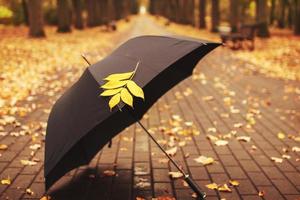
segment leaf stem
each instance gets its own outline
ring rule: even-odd
[[[133,80],[132,79],[134,76],[138,68],[140,61],[138,61],[134,70],[133,73],[129,79],[129,80]]]

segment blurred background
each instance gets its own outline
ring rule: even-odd
[[[272,199],[299,199],[299,176],[300,89],[300,0],[0,0],[0,179],[0,199],[40,198],[44,193],[43,165],[44,145],[48,115],[56,99],[79,78],[88,65],[82,57],[82,53],[92,64],[100,61],[122,43],[133,37],[141,35],[181,35],[225,44],[219,47],[203,59],[194,72],[193,77],[173,90],[153,107],[143,120],[149,120],[150,128],[158,131],[157,137],[165,138],[165,145],[174,144],[175,137],[159,131],[169,127],[178,127],[171,117],[191,123],[196,125],[201,134],[192,136],[201,142],[196,144],[204,155],[211,156],[219,161],[204,168],[185,155],[197,155],[189,134],[186,140],[187,146],[177,157],[182,160],[188,159],[187,165],[192,165],[191,170],[200,170],[199,183],[208,193],[216,199],[223,197],[229,199],[257,198]],[[171,182],[167,174],[170,168],[168,163],[159,163],[155,149],[151,149],[148,138],[140,134],[141,130],[131,127],[124,137],[115,138],[113,150],[106,148],[107,156],[96,156],[91,168],[101,174],[97,166],[107,169],[116,169],[115,158],[120,157],[117,164],[126,168],[126,174],[121,171],[119,178],[128,181],[111,188],[111,183],[118,183],[118,176],[110,182],[100,182],[88,175],[91,184],[87,184],[79,178],[75,187],[69,185],[71,195],[60,199],[75,199],[85,195],[91,195],[100,200],[103,194],[119,195],[121,199],[132,190],[132,196],[152,197],[164,194],[177,194],[178,199],[184,199],[179,195],[186,195],[190,199],[190,192],[185,189],[174,193],[170,192]],[[136,166],[149,162],[142,159],[153,159],[154,166],[165,167],[156,177],[149,169],[149,182],[134,182],[132,176],[137,177],[132,166],[125,163],[132,163]],[[215,182],[219,184],[230,177],[235,179],[235,174],[241,174],[240,186],[231,192],[220,193],[203,186]],[[230,141],[228,147],[215,144],[221,139]],[[147,194],[137,186],[143,184],[151,186]],[[65,179],[77,176],[80,170],[70,174]],[[243,137],[241,142],[237,140],[236,133]],[[172,187],[183,184],[175,181]],[[61,193],[67,193],[65,188],[61,187]],[[111,161],[111,165],[100,165],[106,163]],[[149,147],[150,151],[140,152]],[[232,167],[232,163],[239,163],[236,166]],[[266,180],[268,185],[259,180]],[[161,180],[167,183],[162,185]]]
[[[0,24],[11,25],[30,25],[30,30],[31,36],[39,36],[43,35],[43,25],[57,25],[59,32],[70,32],[72,27],[79,29],[106,24],[114,20],[118,20],[122,18],[128,18],[131,14],[146,13],[163,16],[174,22],[184,24],[189,24],[199,28],[207,28],[214,32],[218,31],[220,26],[229,26],[233,31],[237,31],[239,26],[243,24],[255,23],[259,23],[258,36],[265,37],[270,36],[269,27],[274,27],[293,30],[295,35],[300,35],[300,2],[297,0],[0,0]]]

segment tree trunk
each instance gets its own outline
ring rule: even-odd
[[[286,14],[285,10],[286,12],[286,7],[287,3],[286,0],[280,0],[280,15],[278,21],[278,27],[281,28],[285,28],[285,18]]]
[[[294,27],[294,34],[296,35],[300,35],[300,1],[295,1],[295,12]]]
[[[71,4],[69,0],[59,0],[57,1],[57,5],[58,23],[58,30],[56,31],[63,33],[67,32],[71,32],[72,13],[71,8]]]
[[[114,0],[106,0],[108,1],[107,5],[108,15],[108,22],[115,21],[116,19],[116,8],[114,4]]]
[[[267,15],[267,0],[256,0],[257,10],[256,16],[257,14],[258,29],[257,36],[262,37],[269,37],[270,35],[268,28]]]
[[[199,5],[199,28],[206,28],[206,23],[205,19],[206,15],[206,0],[200,0]]]
[[[276,0],[271,0],[270,16],[270,17],[269,21],[270,19],[270,24],[273,25],[275,18],[275,14]]]
[[[44,37],[45,35],[45,33],[43,27],[43,23],[42,4],[42,0],[28,0],[28,5],[27,3],[29,18],[29,25],[30,29],[29,31],[29,35],[33,37]]]
[[[238,28],[239,14],[239,9],[238,4],[239,6],[238,0],[231,0],[230,3],[230,21],[231,31],[233,32],[237,32]]]
[[[211,12],[211,16],[212,20],[211,19],[212,24],[211,28],[211,32],[218,32],[219,20],[220,20],[219,5],[219,0],[212,0]]]
[[[96,0],[86,0],[87,16],[87,26],[92,27],[97,26],[97,19],[96,10],[97,4]]]
[[[72,0],[73,2],[71,3],[73,3],[75,18],[75,28],[79,29],[83,29],[84,27],[82,13],[82,6],[83,6],[81,2],[81,0]]]
[[[26,0],[22,0],[22,4],[24,16],[24,21],[26,25],[29,25],[28,13],[28,9]]]

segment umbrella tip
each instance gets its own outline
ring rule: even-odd
[[[85,54],[81,54],[82,58],[86,61],[89,66],[91,65],[91,64],[86,57]]]

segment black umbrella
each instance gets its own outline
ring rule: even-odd
[[[145,112],[165,93],[178,83],[192,74],[194,68],[199,60],[208,53],[220,44],[188,38],[169,37],[159,36],[142,36],[131,39],[120,46],[108,56],[99,62],[86,69],[78,81],[60,97],[53,107],[49,117],[46,138],[44,171],[46,182],[46,190],[67,172],[79,166],[88,164],[98,151],[116,135],[131,124],[138,122],[145,131],[166,155],[184,176],[185,180],[198,195],[203,199],[204,194],[200,192],[197,186],[192,180],[173,160],[156,141],[143,125],[139,121]],[[133,86],[124,92],[123,97],[127,95],[128,98],[120,98],[121,95],[115,95],[114,100],[104,96],[99,96],[100,93],[118,86],[106,84],[111,77],[105,80],[109,75],[124,73],[126,74],[117,75],[120,80],[118,84],[126,79],[130,78]],[[133,109],[125,104],[131,104],[132,99],[128,97],[133,95],[142,97],[144,94],[144,99],[134,97]],[[111,110],[108,105],[117,104],[120,99],[123,100]],[[119,87],[125,87],[122,83]]]

